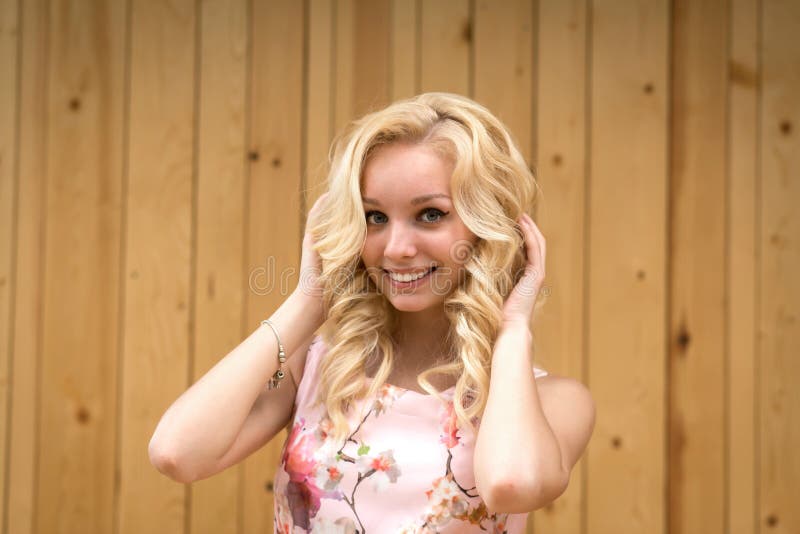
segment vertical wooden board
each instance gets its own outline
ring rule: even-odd
[[[4,81],[0,86],[0,456],[3,460],[0,464],[0,482],[4,483],[0,491],[0,525],[5,525],[7,516],[8,467],[6,461],[10,439],[10,403],[12,391],[11,386],[11,326],[14,315],[14,269],[16,238],[15,206],[17,186],[16,173],[18,130],[17,112],[18,106],[18,66],[20,43],[18,3],[14,0],[0,0],[0,76]]]
[[[728,154],[729,204],[728,221],[729,243],[727,263],[729,274],[726,291],[728,295],[727,319],[728,323],[727,341],[729,364],[727,444],[729,453],[727,469],[728,491],[728,531],[732,534],[748,534],[756,532],[756,512],[755,508],[756,480],[755,416],[757,403],[755,387],[756,367],[756,204],[758,128],[758,60],[757,56],[758,22],[758,0],[732,0],[731,5],[730,29],[729,100]]]
[[[8,460],[7,487],[14,489],[8,493],[7,517],[4,526],[9,533],[30,534],[34,533],[37,510],[34,498],[35,491],[36,455],[38,445],[39,377],[40,363],[44,227],[47,217],[44,201],[46,190],[46,120],[47,52],[48,10],[45,0],[33,0],[21,3],[19,109],[17,221],[13,339],[11,348],[12,366],[11,381],[12,385]]]
[[[253,51],[250,102],[251,132],[250,151],[258,157],[251,159],[248,199],[247,271],[251,274],[263,270],[267,276],[251,277],[247,295],[246,331],[251,332],[282,303],[297,284],[301,245],[301,173],[302,119],[304,20],[303,4],[292,0],[281,0],[266,4],[258,2],[254,4],[252,23]],[[272,482],[286,435],[282,432],[261,450],[244,462],[244,501],[243,532],[266,532],[273,529]]]
[[[390,0],[356,0],[355,15],[354,59],[355,63],[354,106],[356,116],[382,108],[389,103],[390,17]]]
[[[127,161],[127,205],[125,267],[124,271],[125,291],[120,462],[119,534],[183,532],[185,521],[185,487],[170,480],[156,471],[148,462],[147,447],[160,415],[188,387],[191,325],[190,321],[193,161],[195,78],[195,2],[134,2],[131,10],[130,83]]]
[[[538,140],[536,169],[542,193],[537,210],[537,222],[547,241],[547,286],[550,292],[535,324],[540,364],[554,374],[571,377],[586,382],[584,296],[587,265],[584,251],[586,244],[586,83],[587,8],[585,0],[540,0],[538,7],[538,43],[535,47],[536,61],[540,73],[535,89],[538,111],[534,137]],[[572,534],[581,532],[586,461],[585,457],[574,467],[568,489],[561,497],[543,510],[531,515],[529,522],[538,532]]]
[[[470,84],[471,50],[473,39],[473,28],[469,6],[469,0],[419,0],[421,4],[420,77],[420,92],[450,92],[472,97],[472,88]]]
[[[532,159],[533,121],[532,103],[533,99],[532,85],[533,81],[533,4],[528,0],[505,0],[501,2],[493,2],[489,0],[478,0],[474,17],[474,98],[498,117],[510,130],[522,154],[531,167],[534,163]]]
[[[669,9],[665,1],[642,3],[628,0],[595,4],[592,9],[590,147],[589,227],[588,348],[588,376],[598,413],[593,442],[587,458],[587,524],[589,533],[659,533],[665,531],[665,445],[664,422],[666,287],[667,163],[668,41]]]
[[[247,1],[214,0],[201,3],[200,14],[200,56],[198,89],[197,199],[196,274],[193,291],[195,296],[194,361],[191,382],[195,382],[241,341],[243,334],[244,289],[246,285],[243,261],[244,248],[243,237],[245,205],[245,120],[247,65]],[[240,469],[232,468],[218,475],[191,485],[191,534],[237,534],[240,502]]]
[[[336,19],[336,101],[335,124],[337,133],[352,120],[372,111],[382,108],[389,103],[390,91],[389,69],[390,55],[390,0],[342,0],[337,2]]]
[[[334,104],[333,99],[334,53],[335,7],[332,0],[311,0],[308,15],[308,50],[307,71],[305,81],[307,98],[305,115],[306,119],[304,132],[305,154],[304,184],[305,200],[304,204],[306,213],[324,190],[328,166],[328,150],[334,134],[333,118]]]
[[[800,532],[800,510],[797,505],[800,476],[800,459],[797,454],[800,443],[800,390],[797,386],[800,368],[797,351],[800,346],[800,284],[797,277],[800,267],[800,213],[796,207],[800,195],[800,88],[800,47],[796,33],[800,25],[800,3],[791,0],[764,2],[762,9],[762,73],[761,128],[760,279],[759,342],[760,380],[760,451],[759,510],[761,531],[779,534]]]
[[[394,101],[411,97],[417,94],[419,57],[418,52],[418,41],[419,31],[418,20],[419,0],[391,0],[391,54],[390,63],[391,67],[390,100]]]
[[[125,12],[120,2],[106,2],[93,6],[52,2],[50,8],[51,25],[49,36],[48,139],[47,162],[47,206],[42,354],[42,407],[39,431],[41,438],[37,476],[38,533],[105,533],[113,529],[117,390],[117,361],[118,335],[122,168]]]
[[[728,9],[726,0],[699,2],[677,0],[673,5],[672,110],[670,204],[671,249],[669,255],[670,288],[669,399],[669,476],[668,525],[679,532],[724,532],[725,448],[725,341],[726,203],[721,201],[726,195],[726,156],[727,94],[728,30]]]
[[[333,84],[334,96],[334,135],[338,134],[354,117],[356,113],[353,98],[353,93],[356,80],[355,76],[356,68],[354,60],[355,34],[355,0],[336,0],[334,12],[334,39],[335,49],[333,74],[335,79]]]

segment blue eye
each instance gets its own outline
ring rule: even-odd
[[[426,208],[420,213],[419,218],[426,223],[434,223],[439,222],[442,218],[448,214],[448,212],[443,212],[435,208]],[[372,210],[365,213],[365,216],[368,224],[384,224],[388,221],[386,215],[379,211]]]
[[[435,208],[429,208],[425,210],[424,209],[422,217],[425,222],[437,222],[447,214],[447,213],[441,211]],[[433,219],[429,219],[424,216],[429,214],[433,214],[435,218]]]
[[[371,221],[370,218],[374,216],[382,217],[386,218],[384,214],[378,211],[369,211],[365,214],[367,222],[367,223],[380,224],[386,221]]]

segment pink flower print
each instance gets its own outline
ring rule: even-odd
[[[310,527],[310,520],[315,517],[321,505],[321,499],[323,492],[311,482],[302,483],[290,481],[287,485],[285,490],[294,525],[307,531]]]
[[[355,534],[356,530],[354,522],[349,518],[342,517],[333,521],[326,519],[322,519],[313,523],[312,534]]]
[[[436,531],[433,530],[426,525],[421,526],[410,524],[412,525],[406,525],[402,527],[397,532],[397,534],[435,534]]]
[[[400,471],[394,459],[392,450],[388,450],[381,453],[375,458],[374,458],[369,466],[377,472],[385,473],[386,475],[392,483],[396,483],[397,478],[400,474]]]
[[[333,423],[329,417],[326,416],[321,419],[315,430],[315,435],[316,439],[320,442],[325,442],[331,435],[333,431]]]
[[[455,447],[459,442],[457,419],[453,401],[447,403],[445,410],[442,413],[441,421],[442,425],[442,434],[440,438],[441,443],[445,444],[448,449]]]
[[[330,458],[325,462],[318,464],[316,470],[315,481],[317,486],[327,491],[333,491],[337,489],[339,483],[342,479],[344,473],[339,469],[337,459],[335,458]]]
[[[505,520],[497,520],[493,525],[493,534],[506,534],[506,529]]]
[[[469,508],[469,504],[462,492],[458,487],[448,476],[438,478],[433,481],[432,489],[425,492],[428,498],[428,507],[426,511],[427,522],[435,526],[441,526],[449,522],[452,518],[461,519],[465,518]]]
[[[469,512],[466,518],[471,524],[479,525],[486,519],[488,515],[488,511],[485,504],[481,500],[480,504]]]
[[[301,418],[293,427],[287,440],[282,457],[283,468],[290,478],[285,490],[288,504],[294,525],[306,530],[310,529],[310,519],[316,516],[321,504],[320,499],[323,497],[341,499],[341,493],[337,491],[329,491],[316,485],[316,477],[319,461],[313,456],[317,443],[314,432],[305,427],[305,420]]]
[[[364,478],[374,476],[373,483],[375,491],[381,491],[385,490],[389,483],[396,483],[397,479],[401,472],[393,456],[393,450],[386,450],[373,457],[366,455],[360,456],[356,463]]]
[[[291,481],[296,482],[302,482],[313,473],[317,465],[317,461],[314,457],[314,452],[316,445],[314,435],[305,430],[305,420],[301,419],[294,424],[286,443],[283,454],[282,461],[285,470],[290,476]]]
[[[378,416],[386,412],[402,394],[403,390],[389,384],[384,384],[379,390],[373,405],[373,409],[376,416]]]
[[[275,498],[275,506],[276,510],[275,517],[275,532],[279,534],[292,534],[293,528],[292,516],[289,508],[289,504],[285,494],[276,491]]]

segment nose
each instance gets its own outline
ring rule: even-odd
[[[388,230],[388,236],[384,251],[384,255],[387,259],[394,260],[398,260],[415,256],[417,252],[415,241],[415,235],[414,230],[398,223],[399,224],[391,224]]]

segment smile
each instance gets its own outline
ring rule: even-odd
[[[435,271],[437,267],[434,267],[422,273],[410,274],[406,274],[394,273],[389,271],[385,271],[390,279],[393,286],[403,288],[417,285],[429,277],[431,273]]]

